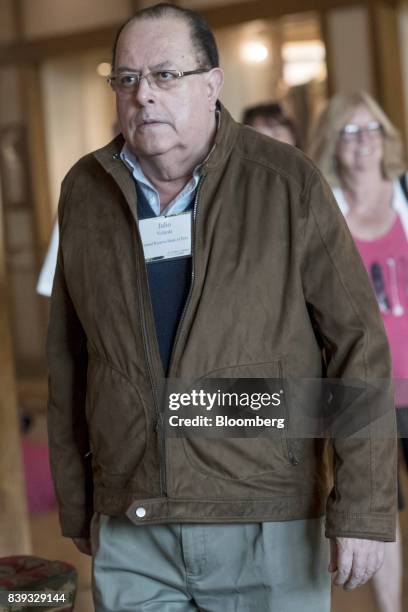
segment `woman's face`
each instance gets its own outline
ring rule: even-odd
[[[382,130],[381,126],[366,106],[362,104],[357,107],[351,115],[342,130],[338,139],[336,150],[336,156],[340,169],[362,172],[381,166],[383,155],[383,143]]]

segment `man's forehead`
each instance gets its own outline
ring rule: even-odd
[[[128,25],[120,35],[116,53],[117,59],[116,63],[117,67],[128,66],[130,61],[143,64],[149,63],[149,65],[168,67],[170,62],[186,59],[196,55],[191,38],[190,28],[187,22],[179,18],[168,17],[160,18],[146,18],[136,20]],[[133,65],[133,69],[141,67]]]

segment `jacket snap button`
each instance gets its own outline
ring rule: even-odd
[[[135,511],[136,516],[139,518],[144,518],[146,514],[146,511],[144,507],[138,507]]]

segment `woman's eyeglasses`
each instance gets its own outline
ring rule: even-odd
[[[382,127],[380,123],[376,121],[370,121],[367,125],[363,126],[356,124],[351,123],[344,126],[340,133],[340,139],[347,141],[352,141],[357,140],[361,138],[363,134],[367,134],[370,137],[376,137],[382,133]]]

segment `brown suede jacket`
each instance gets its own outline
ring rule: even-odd
[[[396,501],[396,442],[394,436],[379,436],[374,424],[367,426],[368,435],[333,439],[333,470],[327,468],[325,439],[297,439],[295,461],[290,439],[227,439],[219,440],[164,438],[157,391],[163,378],[142,246],[137,224],[135,182],[119,156],[124,141],[121,135],[104,148],[84,157],[71,170],[63,182],[59,209],[60,247],[54,284],[47,347],[50,374],[49,435],[52,470],[57,492],[63,535],[71,537],[87,536],[93,511],[114,515],[126,513],[135,524],[175,522],[244,522],[293,520],[326,515],[326,535],[393,540],[395,535]],[[237,124],[223,107],[214,150],[204,165],[194,222],[193,276],[190,294],[174,347],[169,374],[172,378],[319,378],[323,375],[322,347],[326,356],[325,377],[366,380],[390,379],[389,350],[373,291],[350,235],[329,188],[310,161],[298,151]],[[395,418],[390,391],[386,420]]]

